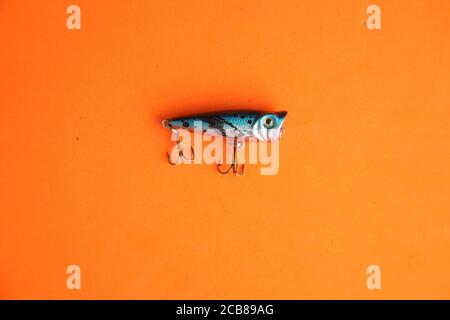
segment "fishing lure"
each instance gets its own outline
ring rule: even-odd
[[[226,111],[220,112],[200,114],[163,120],[162,123],[163,127],[170,130],[175,134],[178,151],[178,159],[174,162],[168,153],[168,160],[171,165],[175,165],[182,159],[192,161],[196,158],[192,146],[191,151],[192,158],[185,158],[181,145],[178,131],[182,129],[193,132],[201,128],[204,134],[215,135],[220,135],[229,139],[233,139],[233,155],[231,165],[225,170],[221,170],[221,164],[218,165],[218,171],[222,174],[226,174],[232,169],[235,174],[239,176],[243,174],[244,170],[244,165],[239,169],[236,149],[242,145],[244,140],[250,138],[255,138],[261,141],[271,141],[278,140],[284,132],[283,123],[287,115],[286,111],[270,113],[259,111]]]

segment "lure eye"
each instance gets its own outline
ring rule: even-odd
[[[274,122],[272,118],[268,118],[264,120],[263,124],[265,128],[270,129],[274,126]]]

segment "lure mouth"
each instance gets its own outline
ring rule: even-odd
[[[287,115],[287,111],[276,112],[268,113],[264,114],[257,119],[254,123],[252,127],[252,133],[254,137],[261,141],[275,141],[279,139],[285,131],[283,123]]]
[[[281,112],[276,112],[275,115],[282,121],[284,120],[287,115],[287,111],[279,111]]]
[[[275,113],[277,117],[278,117],[281,124],[283,123],[287,115],[287,111],[280,111],[282,112],[277,112]],[[286,129],[282,126],[281,125],[279,132],[279,139],[283,135]]]

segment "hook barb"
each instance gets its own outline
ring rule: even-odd
[[[239,164],[237,160],[237,150],[238,144],[237,137],[235,137],[233,143],[233,153],[232,162],[228,167],[228,168],[224,170],[220,169],[223,164],[219,163],[217,167],[218,172],[221,174],[226,174],[230,172],[230,170],[233,170],[233,173],[238,177],[243,175],[244,174],[244,170],[245,164]]]
[[[179,163],[184,159],[185,161],[192,162],[195,160],[195,154],[194,150],[192,146],[190,148],[191,153],[191,157],[189,158],[184,155],[184,152],[182,147],[181,144],[180,136],[178,130],[173,127],[172,126],[168,120],[163,120],[162,123],[163,127],[172,131],[175,135],[176,139],[176,143],[178,154],[178,158],[174,161],[171,156],[169,152],[167,152],[168,161],[170,165],[175,165]]]

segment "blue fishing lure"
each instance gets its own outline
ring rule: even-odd
[[[169,164],[177,164],[181,158],[187,159],[183,154],[179,139],[178,130],[184,129],[192,132],[196,132],[200,131],[204,134],[226,137],[234,140],[234,150],[233,163],[227,170],[223,171],[219,169],[219,173],[227,173],[232,169],[235,174],[240,175],[239,172],[243,173],[243,165],[241,170],[238,169],[236,154],[236,148],[241,145],[243,140],[250,138],[254,138],[261,141],[272,141],[280,139],[284,131],[283,123],[287,115],[286,111],[270,113],[259,111],[238,110],[240,111],[228,111],[190,115],[192,116],[179,117],[163,120],[162,125],[176,134],[179,157],[176,161],[172,161],[169,155]],[[187,160],[193,160],[193,158]]]

